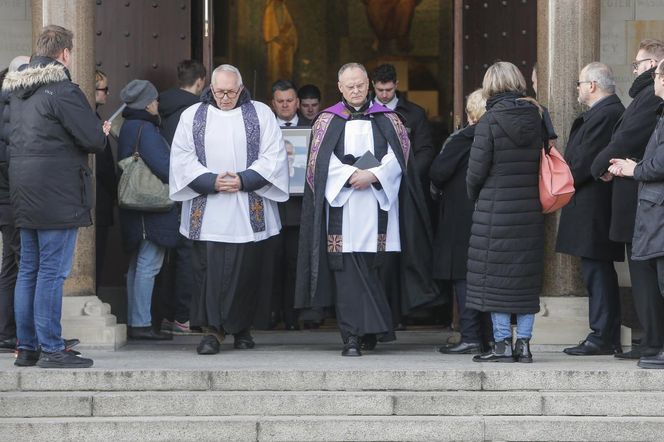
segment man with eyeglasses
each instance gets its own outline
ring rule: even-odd
[[[241,73],[236,67],[224,64],[212,72],[210,88],[204,93],[201,103],[190,107],[183,112],[172,143],[170,169],[170,199],[182,202],[180,233],[193,242],[191,261],[194,285],[190,316],[190,326],[202,327],[205,335],[196,349],[199,355],[217,354],[226,333],[234,334],[234,349],[250,349],[255,346],[250,330],[255,313],[265,244],[267,239],[278,234],[281,227],[276,203],[288,200],[289,184],[287,159],[280,130],[268,105],[252,100],[242,81]]]
[[[664,103],[660,103],[657,111],[658,119],[655,129],[650,138],[641,161],[637,162],[631,159],[617,158],[611,160],[610,172],[619,177],[632,177],[639,184],[638,197],[634,235],[632,243],[632,260],[645,264],[645,271],[641,276],[648,279],[649,284],[659,286],[660,295],[664,296],[664,135]],[[655,355],[642,352],[638,365],[640,368],[664,369],[664,347],[661,347]],[[656,96],[664,99],[664,62],[660,62],[657,69],[651,73],[654,80],[654,89]],[[660,315],[658,323],[662,320]]]
[[[664,59],[664,41],[653,39],[645,39],[640,43],[633,66],[636,77],[629,91],[629,95],[633,99],[614,128],[609,144],[598,154],[591,166],[591,173],[597,179],[612,181],[612,194],[609,238],[613,241],[625,244],[635,309],[644,332],[640,345],[629,352],[622,354],[616,350],[616,357],[626,359],[638,359],[642,356],[655,355],[664,343],[664,306],[656,280],[649,277],[651,270],[647,262],[633,259],[633,240],[637,207],[638,183],[632,179],[620,176],[615,177],[609,170],[611,159],[620,158],[642,159],[648,140],[656,125],[656,111],[663,100],[655,94],[652,74],[656,68],[658,61]]]
[[[378,272],[389,254],[401,253],[400,269],[406,305],[414,307],[430,302],[437,295],[431,280],[431,230],[406,128],[398,115],[387,107],[368,101],[369,80],[365,67],[357,63],[347,63],[338,71],[338,87],[343,97],[342,101],[320,113],[313,125],[307,168],[300,232],[296,292],[296,307],[303,308],[335,306],[338,323],[344,345],[341,356],[362,356],[361,350],[372,350],[378,341],[395,340],[390,307]]]
[[[578,356],[612,354],[621,347],[620,338],[620,304],[618,278],[614,266],[614,261],[624,261],[624,246],[609,239],[611,207],[611,183],[595,180],[591,174],[590,166],[595,157],[610,142],[612,130],[625,109],[615,92],[615,82],[612,70],[605,64],[593,62],[583,68],[576,83],[579,103],[589,108],[573,122],[564,155],[574,177],[575,194],[573,201],[562,209],[559,223],[556,247],[557,252],[580,257],[582,277],[589,297],[589,326],[592,331],[580,345],[563,349],[566,354]]]

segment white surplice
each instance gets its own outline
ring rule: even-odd
[[[263,103],[252,101],[260,122],[260,147],[258,159],[247,168],[247,149],[244,122],[240,108],[224,111],[210,105],[207,112],[207,120],[204,140],[206,160],[206,167],[197,159],[192,132],[193,118],[200,104],[193,105],[182,113],[172,144],[170,166],[170,198],[176,201],[182,201],[180,232],[189,239],[190,216],[192,200],[200,194],[187,186],[196,178],[207,173],[240,172],[250,168],[259,174],[270,183],[254,192],[264,200],[265,231],[253,233],[250,221],[248,194],[242,191],[231,193],[223,192],[208,194],[199,240],[229,243],[243,243],[263,240],[279,233],[281,227],[277,203],[285,201],[289,198],[289,181],[287,156],[280,129],[270,108]]]
[[[378,179],[383,189],[377,189],[372,185],[362,191],[343,186],[358,168],[343,164],[333,153],[331,156],[325,192],[326,200],[331,207],[343,207],[342,252],[377,252],[378,218],[378,206],[388,212],[388,219],[386,241],[386,251],[400,251],[398,196],[402,172],[391,146],[388,145],[388,151],[381,161],[381,166],[369,169]],[[344,153],[360,157],[368,150],[374,154],[374,144],[371,120],[353,120],[346,122],[344,140]]]

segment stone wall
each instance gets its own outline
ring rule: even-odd
[[[31,2],[26,0],[0,0],[0,29],[2,29],[2,38],[0,38],[0,70],[6,68],[14,57],[20,55],[30,55],[32,50],[32,37]]]

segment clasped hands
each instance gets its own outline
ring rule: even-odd
[[[348,180],[348,182],[352,188],[358,190],[362,190],[368,187],[379,180],[377,178],[371,171],[358,169],[352,174]]]
[[[635,167],[637,163],[633,160],[629,159],[616,159],[618,158],[610,160],[611,165],[608,170],[601,178],[604,181],[610,181],[614,176],[623,177],[633,177]]]
[[[239,176],[235,173],[227,171],[223,173],[218,174],[215,183],[214,187],[217,192],[237,192],[241,190],[241,181]]]

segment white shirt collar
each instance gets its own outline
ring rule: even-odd
[[[381,104],[382,104],[392,110],[395,110],[396,106],[397,108],[398,101],[398,97],[396,93],[395,94],[391,100],[387,103],[384,104],[378,100],[376,101]]]
[[[279,126],[282,127],[293,127],[298,125],[299,119],[298,115],[296,113],[295,116],[290,120],[284,120],[277,116],[277,121]],[[288,122],[292,123],[288,126],[286,125],[287,121]]]

